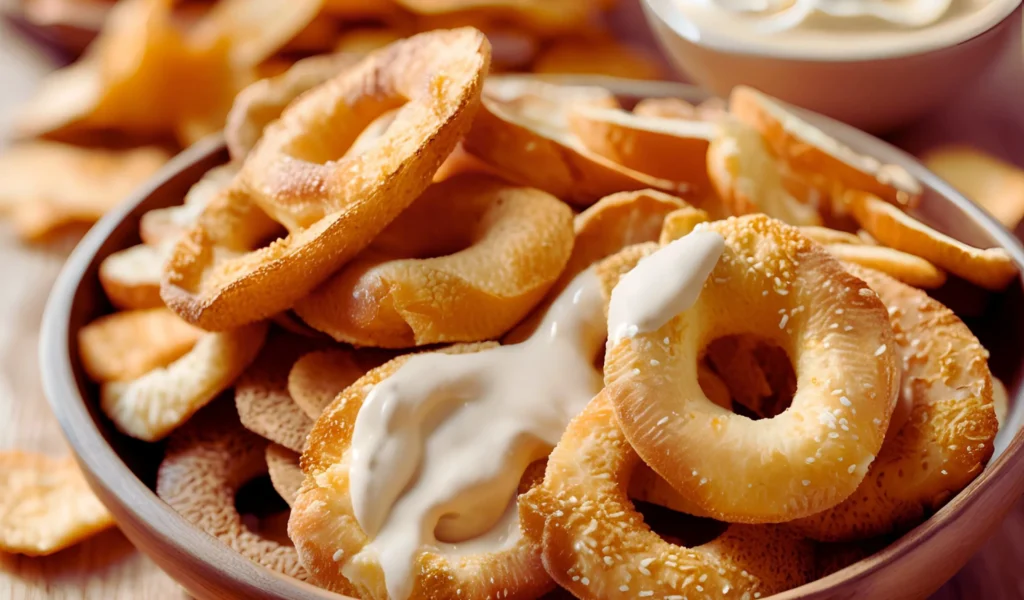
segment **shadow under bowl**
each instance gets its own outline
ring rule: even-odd
[[[108,255],[138,242],[139,217],[148,210],[180,203],[187,189],[209,169],[228,159],[220,137],[202,141],[177,157],[129,200],[101,220],[81,241],[55,284],[45,311],[40,350],[45,393],[93,490],[113,514],[125,535],[196,598],[225,598],[314,600],[340,597],[256,565],[188,522],[154,494],[155,474],[163,453],[162,444],[147,444],[120,434],[99,410],[98,388],[87,379],[78,356],[77,331],[91,320],[111,310],[97,279],[98,265]],[[948,581],[992,533],[1024,489],[1024,404],[1021,400],[1024,365],[1024,315],[1020,280],[998,295],[985,293],[954,279],[934,295],[956,310],[991,352],[991,370],[1006,383],[1010,393],[1010,412],[997,438],[994,458],[979,477],[931,518],[874,555],[822,579],[781,594],[778,599],[922,598]],[[987,215],[905,153],[869,135],[825,118],[810,116],[824,130],[857,150],[906,167],[927,189],[917,216],[931,225],[966,242],[984,247],[1003,246],[1024,269],[1024,251],[1017,240]],[[660,82],[636,82],[594,77],[562,77],[561,81],[606,86],[627,101],[654,96],[675,96],[697,103],[708,95],[692,86]]]

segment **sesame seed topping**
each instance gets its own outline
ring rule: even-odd
[[[835,310],[835,314],[837,315],[841,315],[844,314],[845,310],[841,308],[839,308]]]
[[[702,583],[706,581],[708,578],[707,573],[703,574],[698,578],[698,582]]]
[[[639,375],[641,372],[639,368],[634,368],[631,372],[635,375]]]
[[[660,365],[660,361],[659,361],[655,359],[651,359],[650,361],[650,365],[656,367]]]
[[[661,426],[668,422],[669,418],[668,416],[663,416],[656,424],[657,426]]]
[[[840,403],[844,406],[848,407],[852,406],[852,403],[847,396],[843,396],[839,398]]]
[[[699,485],[705,485],[708,481],[709,480],[705,477],[706,478],[701,478],[699,481]]]
[[[643,567],[648,567],[654,560],[654,558],[645,558],[640,562],[640,566]]]
[[[603,559],[604,563],[609,566],[613,565],[614,563],[613,559],[609,556],[604,556]]]
[[[624,592],[628,592],[629,590],[629,586],[627,585],[622,585],[619,587],[619,591]]]
[[[847,470],[848,473],[852,474],[854,473],[856,469],[856,465],[850,465],[850,466]]]
[[[827,436],[831,439],[837,439],[839,436],[839,434],[835,432],[830,432]]]
[[[940,471],[942,475],[948,475],[948,474],[947,470],[943,469]]]
[[[781,318],[779,324],[779,329],[783,329],[788,322],[789,318],[789,315],[784,314]]]
[[[810,485],[810,480],[802,480],[802,485],[806,487]]]
[[[579,582],[586,586],[589,585],[590,581],[589,578],[583,576]]]
[[[887,347],[886,344],[883,344],[878,347],[874,353],[876,357],[880,356],[885,352]]]
[[[640,597],[650,597],[654,595],[654,591],[644,590],[646,591],[642,591],[637,595]]]
[[[343,549],[339,549],[334,552],[334,553],[332,557],[335,562],[339,561],[343,558],[344,554],[344,550]]]
[[[815,462],[815,458],[813,457],[807,457],[805,460],[806,464],[812,464]]]

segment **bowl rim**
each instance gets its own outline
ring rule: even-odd
[[[978,11],[986,13],[984,18],[977,18],[961,27],[943,39],[928,40],[898,48],[877,47],[869,43],[852,45],[835,51],[817,53],[813,50],[788,48],[784,46],[753,42],[726,35],[710,35],[699,31],[674,4],[680,0],[640,0],[649,21],[657,19],[680,38],[694,45],[725,54],[758,58],[789,60],[813,63],[835,64],[890,60],[924,55],[950,49],[964,44],[990,33],[1006,23],[1022,4],[1022,0],[989,0],[989,4]],[[870,38],[871,32],[864,32],[865,41]]]
[[[40,335],[39,355],[45,396],[92,488],[101,498],[115,503],[145,529],[147,535],[170,547],[195,570],[216,563],[226,585],[250,598],[340,599],[347,598],[261,567],[188,522],[139,479],[106,440],[97,421],[91,415],[73,368],[70,321],[78,289],[89,273],[103,244],[132,212],[192,164],[209,159],[225,149],[222,135],[215,135],[201,141],[174,157],[163,169],[115,209],[107,214],[84,236],[63,267],[47,300]],[[950,521],[956,519],[984,494],[996,477],[1024,480],[1024,386],[1012,398],[1010,415],[1004,426],[1015,432],[1012,438],[996,444],[997,455],[971,484],[931,517],[878,552],[835,573],[772,597],[781,600],[815,597],[838,586],[870,577],[891,561],[915,551]],[[923,166],[915,157],[869,134],[823,116],[803,111],[841,140],[876,144],[897,158],[919,180],[976,221],[1007,252],[1024,273],[1024,246],[996,220]],[[714,96],[694,86],[679,83],[625,80],[611,77],[579,76],[548,76],[541,79],[575,85],[598,85],[625,96],[674,96],[697,102]]]

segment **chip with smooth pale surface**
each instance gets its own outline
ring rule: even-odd
[[[155,369],[168,365],[188,352],[205,332],[187,323],[165,307],[152,309],[120,312],[101,317],[82,328],[78,334],[78,346],[83,368],[92,380],[101,383],[136,379]]]
[[[17,451],[0,452],[0,551],[37,556],[48,555],[73,545],[94,534],[114,525],[112,516],[90,490],[83,475],[71,457],[60,459]]]

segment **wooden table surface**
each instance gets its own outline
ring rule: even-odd
[[[42,394],[37,355],[39,326],[46,296],[74,240],[41,248],[26,248],[19,244],[5,225],[0,224],[0,365],[0,449],[16,448],[60,455],[69,451]],[[46,558],[26,558],[0,553],[0,597],[14,600],[59,599],[117,600],[121,599],[178,600],[188,597],[174,582],[136,549],[115,529],[71,549]],[[1024,65],[1017,12],[1018,39],[986,79],[961,97],[951,98],[946,108],[927,121],[893,137],[897,143],[915,152],[937,143],[957,141],[976,144],[1024,167]],[[994,538],[932,600],[1013,600],[1024,598],[1024,502],[1019,502]],[[27,98],[41,75],[52,67],[37,51],[0,23],[0,145],[9,129],[12,107]],[[643,33],[643,25],[632,17],[623,25]]]

